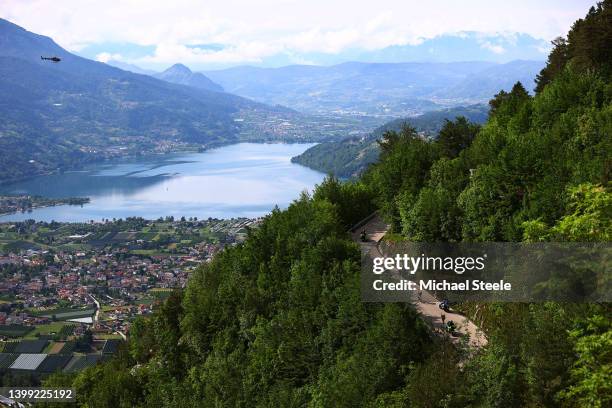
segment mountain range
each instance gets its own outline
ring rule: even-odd
[[[190,145],[205,146],[238,141],[245,124],[234,119],[250,111],[253,115],[273,115],[289,111],[270,107],[238,96],[206,89],[203,85],[206,81],[199,74],[183,77],[183,82],[202,85],[198,87],[175,84],[146,75],[140,75],[77,56],[63,49],[51,39],[28,31],[8,21],[0,19],[0,119],[0,182],[53,171],[77,167],[92,160],[130,154],[171,150]],[[62,61],[55,63],[40,57],[58,57]],[[172,76],[173,69],[167,76],[168,80],[180,82],[177,76]]]
[[[276,68],[241,66],[220,70],[195,73],[182,64],[176,64],[161,73],[152,73],[135,66],[115,61],[108,63],[139,73],[145,73],[170,82],[216,90],[224,89],[228,92],[267,104],[287,106],[308,114],[358,116],[368,115],[388,118],[413,116],[427,111],[487,102],[501,89],[508,90],[518,81],[522,82],[529,91],[535,87],[535,77],[545,65],[543,61],[515,60],[505,63],[477,61],[469,62],[429,62],[389,63],[349,62],[330,66],[308,65],[292,65]]]
[[[68,52],[50,38],[30,32],[6,20],[0,19],[0,156],[0,182],[79,167],[93,160],[189,148],[203,148],[242,141],[308,141],[335,140],[348,135],[365,134],[391,118],[411,116],[458,105],[486,101],[501,89],[510,87],[518,79],[529,88],[542,63],[535,61],[515,61],[504,64],[490,62],[420,63],[366,63],[352,62],[329,66],[296,65],[279,68],[239,67],[202,73],[192,71],[183,64],[175,64],[163,72],[156,73],[131,65],[114,61],[108,64],[87,59]],[[58,57],[61,61],[56,63],[40,57]]]
[[[278,68],[240,67],[205,72],[206,76],[223,87],[226,91],[264,103],[285,105],[306,113],[318,114],[333,112],[341,114],[382,116],[391,117],[412,116],[425,111],[454,106],[486,102],[502,89],[509,90],[516,81],[522,82],[528,90],[533,90],[535,75],[545,66],[543,61],[517,61],[501,64],[490,62],[418,63],[371,63],[353,62],[330,66],[295,65]]]

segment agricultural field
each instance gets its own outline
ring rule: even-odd
[[[28,335],[33,329],[34,327],[15,324],[9,325],[0,325],[0,336],[15,338],[22,337]]]
[[[71,335],[73,330],[74,330],[75,324],[63,321],[57,321],[46,324],[40,325],[35,326],[31,332],[27,334],[26,338],[33,338],[43,336],[47,336],[59,339],[64,339]]]
[[[94,224],[80,223],[65,224],[61,223],[46,223],[22,222],[14,224],[0,224],[0,254],[32,250],[91,251],[111,247],[127,247],[132,253],[141,255],[168,254],[202,243],[215,244],[233,241],[237,235],[243,235],[247,226],[253,225],[257,220],[244,218],[224,220],[211,219],[207,220],[183,220],[163,219],[151,221],[135,218]]]

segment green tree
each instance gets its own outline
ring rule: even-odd
[[[450,158],[453,158],[458,156],[460,152],[469,147],[479,130],[480,126],[470,122],[464,117],[462,116],[457,118],[453,121],[445,120],[444,124],[438,135],[437,142],[440,146],[440,151],[442,156]]]
[[[603,408],[612,404],[612,325],[609,318],[601,315],[595,315],[579,322],[574,330],[570,332],[570,337],[574,344],[574,350],[578,357],[570,372],[572,383],[566,390],[561,391],[558,395],[559,400],[566,406],[570,407],[587,406],[595,408]]]

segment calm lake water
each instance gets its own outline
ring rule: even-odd
[[[300,154],[314,144],[266,144],[240,143],[198,153],[187,153],[156,156],[115,163],[102,163],[82,171],[39,177],[0,187],[1,193],[38,195],[50,197],[90,197],[91,202],[82,206],[60,206],[37,209],[29,213],[12,214],[0,217],[0,222],[30,219],[49,221],[53,220],[69,222],[121,218],[136,216],[152,219],[162,216],[209,218],[254,217],[266,214],[276,205],[284,208],[304,190],[310,190],[324,178],[324,174],[290,162],[291,157]]]

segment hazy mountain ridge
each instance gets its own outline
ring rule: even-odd
[[[433,38],[423,40],[418,44],[397,45],[386,47],[380,50],[362,52],[355,55],[355,59],[366,62],[396,62],[419,61],[442,62],[482,60],[506,63],[515,60],[544,60],[547,53],[545,50],[550,47],[549,43],[545,40],[535,38],[528,34],[522,33],[505,33],[487,34],[471,31],[439,35]]]
[[[546,64],[543,62],[517,60],[504,64],[492,66],[474,74],[470,74],[459,83],[452,87],[434,94],[434,96],[449,99],[461,99],[469,101],[478,100],[485,102],[492,98],[499,90],[503,89],[509,91],[516,82],[521,82],[529,92],[533,92],[535,85],[535,77]]]
[[[204,72],[210,79],[224,87],[227,91],[265,103],[286,105],[307,113],[335,112],[340,114],[390,116],[408,116],[451,106],[486,102],[501,89],[509,88],[517,81],[522,81],[527,89],[533,89],[535,76],[545,64],[540,61],[514,61],[506,64],[498,64],[490,62],[422,63],[368,63],[352,62],[329,66],[296,65],[279,68],[237,67],[223,70]]]

